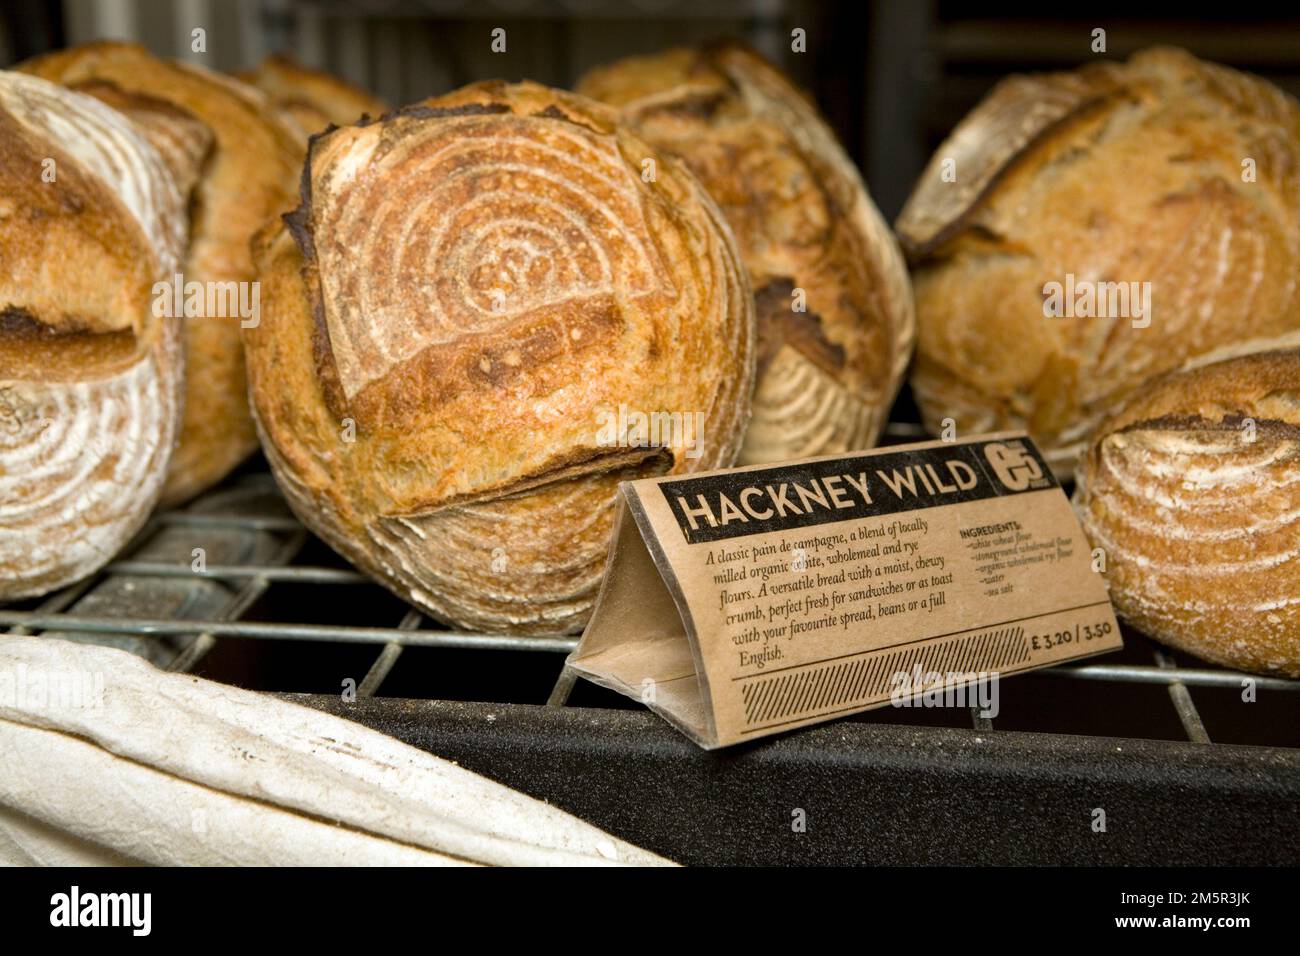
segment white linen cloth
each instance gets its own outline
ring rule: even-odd
[[[169,673],[121,650],[40,637],[0,636],[0,862],[11,864],[386,865],[512,864],[517,865],[664,864],[668,861],[621,841],[555,808],[353,722],[278,699],[186,675]]]

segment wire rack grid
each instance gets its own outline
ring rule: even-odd
[[[183,509],[154,515],[119,557],[88,578],[28,606],[0,607],[0,625],[13,633],[42,633],[67,639],[123,646],[174,672],[193,672],[222,640],[297,642],[374,647],[374,655],[355,689],[356,697],[375,698],[404,652],[412,647],[533,654],[565,655],[578,644],[574,636],[526,637],[445,629],[414,608],[404,607],[396,623],[389,626],[247,619],[249,614],[274,586],[324,588],[338,601],[338,589],[379,590],[369,579],[348,567],[298,561],[312,538],[285,506],[268,472],[248,469],[227,484]],[[1300,692],[1300,681],[1243,674],[1220,668],[1179,665],[1172,654],[1152,643],[1150,663],[1095,663],[1063,665],[1039,671],[1039,675],[1073,681],[1164,686],[1187,741],[1212,744],[1190,688],[1238,689],[1252,681],[1256,692]],[[576,674],[562,666],[546,698],[548,707],[566,706],[574,689]],[[886,441],[897,442],[922,437],[918,425],[890,423]],[[992,731],[996,723],[972,706],[969,717],[974,731]],[[187,559],[199,553],[193,542],[203,541],[214,562],[200,563]]]

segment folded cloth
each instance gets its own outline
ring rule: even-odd
[[[667,864],[666,860],[619,840],[555,808],[350,721],[268,696],[160,669],[121,650],[38,637],[0,635],[0,862],[13,864],[376,865],[510,865]]]

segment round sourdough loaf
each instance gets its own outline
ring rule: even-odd
[[[1291,335],[1286,347],[1196,364],[1145,385],[1094,433],[1080,462],[1074,503],[1091,542],[1104,552],[1111,598],[1119,614],[1140,630],[1168,644],[1213,662],[1245,670],[1300,677],[1300,335]]]
[[[914,336],[914,313],[908,273],[894,237],[874,206],[857,171],[813,105],[776,68],[751,51],[732,43],[626,59],[590,72],[579,84],[579,92],[610,103],[645,140],[682,158],[699,177],[733,228],[755,290],[759,336],[758,372],[753,415],[741,454],[741,463],[761,463],[869,448],[878,438],[910,359]]]
[[[292,58],[278,54],[266,57],[255,70],[237,74],[237,78],[263,91],[279,109],[307,135],[323,130],[331,124],[344,125],[355,123],[364,116],[376,117],[387,111],[386,105],[374,96],[333,75],[305,67]]]
[[[161,156],[129,121],[95,99],[27,75],[5,71],[0,73],[0,601],[38,595],[81,578],[105,564],[139,529],[158,500],[180,424],[184,373],[178,320],[152,314],[152,287],[176,268],[184,250],[187,227],[183,197]]]
[[[633,137],[598,103],[536,85],[477,84],[374,120],[312,137],[298,210],[260,235],[256,251],[263,287],[263,322],[244,332],[253,406],[269,461],[291,505],[304,522],[351,561],[440,620],[472,628],[535,634],[576,631],[590,613],[607,550],[616,484],[621,480],[732,464],[750,411],[755,339],[752,295],[731,234],[717,209],[685,167]],[[654,431],[637,427],[638,415],[675,415],[681,426]],[[641,178],[641,160],[650,156],[659,166],[653,183]]]
[[[212,144],[194,193],[189,251],[180,270],[186,283],[201,283],[205,293],[252,282],[254,275],[249,246],[251,237],[268,219],[291,208],[302,148],[301,133],[280,118],[263,93],[235,80],[196,66],[155,58],[141,46],[116,42],[96,42],[45,55],[22,64],[20,69],[72,88],[83,88],[118,107],[105,90],[106,85],[164,101],[188,118],[176,124],[174,134],[188,136],[195,119],[209,130]],[[179,503],[216,483],[256,447],[256,434],[248,411],[246,378],[240,342],[241,315],[187,317],[184,327],[188,388],[181,442],[174,456],[162,503]],[[156,137],[167,124],[155,113],[145,131]],[[251,286],[244,285],[245,301],[251,303]]]
[[[896,224],[913,264],[919,332],[912,384],[928,428],[937,432],[949,417],[961,432],[1027,427],[1059,474],[1069,475],[1088,432],[1138,383],[1240,338],[1277,335],[1300,325],[1300,104],[1260,78],[1199,61],[1178,49],[1151,49],[1125,63],[1103,62],[1069,73],[1012,77],[999,84],[938,149]]]

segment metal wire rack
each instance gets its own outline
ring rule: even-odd
[[[288,611],[319,607],[322,588],[331,600],[354,606],[376,600],[377,586],[339,561],[315,542],[288,512],[266,471],[250,470],[182,510],[155,515],[122,555],[95,575],[33,604],[0,608],[0,625],[16,633],[38,633],[126,647],[173,671],[199,672],[206,657],[224,641],[262,641],[374,648],[369,663],[354,690],[358,698],[376,697],[407,649],[426,648],[550,655],[558,672],[544,701],[550,707],[565,707],[574,691],[575,676],[556,659],[576,647],[575,636],[523,637],[449,630],[384,595],[381,616],[398,617],[393,625],[322,623],[251,614],[274,588],[292,587],[300,596],[287,600]],[[1142,641],[1151,663],[1130,660],[1059,666],[1038,672],[1038,676],[1078,682],[1164,686],[1187,741],[1210,745],[1211,736],[1192,696],[1191,688],[1241,689],[1248,681],[1257,694],[1300,691],[1300,681],[1241,674],[1219,668],[1180,663],[1172,653]],[[919,426],[893,422],[886,436],[892,442],[921,437]],[[981,732],[995,730],[996,722],[970,709],[970,727]],[[908,715],[892,711],[889,720],[907,722]],[[257,687],[292,692],[300,687]],[[234,682],[258,683],[236,674]]]

